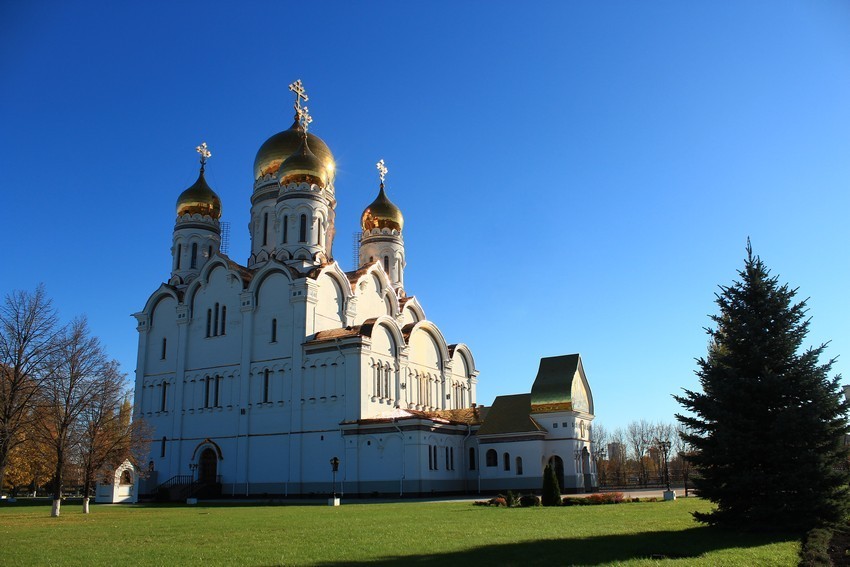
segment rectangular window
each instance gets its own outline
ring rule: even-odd
[[[272,319],[271,330],[271,341],[272,343],[277,342],[277,321],[276,319]]]
[[[263,402],[265,403],[269,402],[269,396],[270,376],[270,372],[268,368],[264,372],[263,395]]]
[[[438,470],[438,462],[437,447],[435,444],[433,447],[432,445],[433,456],[434,466],[434,470]]]
[[[167,349],[167,339],[163,336],[162,342],[161,355],[161,359],[164,360],[166,359]]]
[[[220,407],[220,389],[222,377],[220,375],[215,377],[214,400],[214,407]]]
[[[284,215],[283,220],[282,242],[285,244],[288,242],[288,215]]]
[[[191,261],[190,268],[195,269],[197,266],[197,257],[198,247],[197,243],[193,243],[192,245],[191,252]]]
[[[208,308],[207,312],[206,327],[206,337],[210,337],[211,332],[212,314],[212,310]]]
[[[208,375],[205,379],[205,384],[204,403],[203,407],[207,408],[210,407],[211,382],[211,379]]]
[[[176,270],[180,270],[181,264],[182,248],[182,244],[178,244],[177,246],[176,263]]]
[[[429,444],[428,448],[429,464],[429,470],[433,470],[434,469],[433,462],[433,457],[432,448]]]
[[[161,442],[161,446],[160,455],[163,459],[166,455],[166,443],[167,439],[166,437],[162,437]]]
[[[266,246],[267,245],[268,223],[268,212],[264,213],[263,223],[263,227],[262,246]]]
[[[214,312],[213,335],[216,336],[218,335],[219,323],[219,305],[217,302],[215,305]]]
[[[161,400],[161,406],[160,411],[166,411],[167,405],[167,395],[168,385],[167,381],[162,383]]]
[[[226,332],[226,306],[222,306],[221,309],[221,329],[220,334],[225,336]]]

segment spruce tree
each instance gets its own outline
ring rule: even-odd
[[[686,391],[675,399],[690,413],[675,416],[690,431],[681,436],[696,449],[690,459],[699,472],[693,482],[700,495],[714,502],[717,508],[708,514],[695,513],[695,518],[705,523],[752,529],[801,528],[842,520],[848,509],[848,477],[844,436],[848,432],[847,413],[850,404],[843,398],[838,377],[828,377],[834,360],[820,363],[826,344],[802,350],[809,326],[805,301],[794,302],[797,290],[778,283],[758,256],[754,256],[748,239],[745,266],[732,286],[721,286],[716,301],[720,311],[711,317],[714,327],[706,330],[711,339],[706,357],[697,360],[702,392]]]
[[[549,464],[547,464],[544,470],[542,493],[542,506],[557,506],[561,504],[561,499],[560,488],[554,467]]]

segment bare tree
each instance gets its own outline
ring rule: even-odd
[[[626,465],[627,461],[626,446],[626,436],[625,431],[621,428],[617,428],[611,435],[608,453],[609,462],[613,466],[615,477],[616,484],[626,484]]]
[[[90,402],[83,410],[78,425],[81,431],[78,448],[80,465],[83,472],[83,484],[84,488],[83,509],[84,513],[89,513],[89,498],[97,480],[102,476],[108,483],[113,480],[115,470],[122,464],[128,461],[137,468],[147,453],[150,432],[141,418],[132,419],[132,406],[124,386],[124,375],[119,372],[117,362],[111,361],[95,386],[94,394]]]
[[[657,453],[658,457],[657,469],[660,482],[669,482],[669,478],[666,477],[669,457],[670,457],[674,434],[674,427],[671,423],[659,422],[654,425],[652,442],[658,449]]]
[[[645,457],[648,450],[652,445],[653,426],[644,418],[639,421],[633,421],[627,425],[626,433],[631,452],[637,464],[641,484],[646,484],[648,479],[647,463]]]
[[[690,457],[693,455],[694,447],[685,439],[687,435],[692,433],[687,426],[680,423],[676,425],[676,433],[673,438],[673,452],[678,465],[680,466],[682,479],[684,483],[685,497],[689,496],[689,479],[691,467]]]
[[[53,482],[53,504],[51,513],[53,517],[59,516],[63,488],[65,468],[74,449],[81,440],[82,431],[78,425],[80,417],[97,395],[98,389],[108,374],[115,371],[114,363],[108,360],[98,339],[91,336],[85,318],[76,318],[61,336],[60,347],[49,359],[50,379],[44,381],[40,396],[41,411],[37,412],[38,417],[37,430],[54,451],[56,467]]]
[[[49,375],[46,363],[57,351],[60,345],[58,339],[64,331],[59,325],[56,312],[46,294],[43,286],[39,284],[34,293],[14,291],[7,295],[0,309],[0,490],[2,490],[11,452],[25,440],[25,429],[31,426],[33,417],[32,404],[43,382]]]
[[[606,430],[601,423],[594,423],[591,428],[591,446],[595,462],[599,485],[604,484],[606,477],[605,454],[607,451],[608,435]]]

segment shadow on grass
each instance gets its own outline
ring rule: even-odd
[[[706,553],[729,548],[747,548],[800,539],[794,534],[758,534],[734,532],[711,527],[695,527],[684,530],[601,536],[581,539],[565,538],[483,546],[460,551],[423,555],[386,557],[360,562],[320,563],[325,566],[348,565],[478,565],[596,565],[643,559],[679,559],[696,558]]]

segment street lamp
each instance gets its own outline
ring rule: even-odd
[[[340,461],[338,457],[335,456],[329,460],[332,468],[332,478],[333,476],[332,485],[332,498],[336,500],[335,483],[335,479],[338,469]]]
[[[656,439],[656,443],[658,447],[661,451],[664,462],[664,473],[665,477],[666,489],[668,492],[671,490],[670,485],[669,475],[668,460],[668,456],[671,446],[671,442],[668,440],[663,440]]]
[[[198,463],[191,463],[191,461],[189,465],[190,471],[190,490],[187,498],[191,498],[192,496],[194,485],[195,473],[198,468]]]

